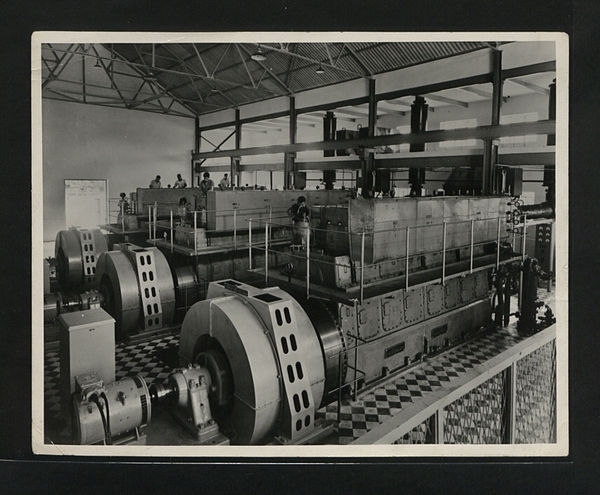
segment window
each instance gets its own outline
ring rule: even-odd
[[[404,134],[409,134],[411,131],[410,125],[405,125],[401,126],[397,126],[395,129],[395,133]],[[404,144],[394,145],[393,150],[394,148],[394,152],[402,152],[409,151],[410,149],[410,144],[406,143]]]
[[[501,145],[509,147],[517,147],[537,144],[538,140],[538,135],[528,135],[526,136],[514,136],[504,137],[500,139]],[[536,112],[531,112],[527,113],[521,113],[517,114],[501,115],[500,120],[500,124],[509,124],[521,122],[531,122],[539,120],[538,113]]]
[[[440,122],[440,130],[446,130],[477,127],[477,119],[474,118],[470,119],[466,119]],[[444,141],[439,143],[439,149],[455,148],[474,147],[481,146],[477,139],[469,139],[467,140],[462,140]]]

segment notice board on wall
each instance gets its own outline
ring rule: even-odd
[[[106,179],[96,180],[64,179],[65,195],[65,210],[66,228],[73,227],[94,228],[107,223],[108,186]]]

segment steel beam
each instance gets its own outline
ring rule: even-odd
[[[349,52],[351,56],[355,61],[363,70],[369,77],[373,77],[373,72],[366,64],[358,55],[351,46],[344,42],[342,46],[342,51],[340,54],[342,53],[344,48]]]
[[[431,94],[429,94],[429,93],[425,95],[428,99],[440,102],[447,103],[451,105],[460,106],[466,108],[468,108],[468,103],[463,101],[450,98],[439,95]]]
[[[335,109],[334,113],[356,117],[363,119],[368,119],[369,113],[367,108],[365,112],[356,111],[358,110],[339,109]]]
[[[88,101],[85,103],[82,101],[74,99],[70,99],[58,98],[45,95],[43,98],[49,100],[51,100],[76,103],[90,105],[115,108],[125,110],[125,108],[121,105],[102,103],[92,102]],[[150,113],[161,114],[165,113],[161,110],[150,110],[152,109],[138,107],[136,110]],[[186,118],[194,118],[194,116],[186,114],[170,112],[170,115]],[[47,87],[47,91],[56,92],[48,88]]]
[[[123,63],[124,63],[130,67],[144,78],[145,75],[141,68],[137,67],[140,64],[135,64],[130,62],[117,52],[114,52],[117,57]],[[184,108],[191,112],[190,118],[194,118],[197,113],[194,109],[184,102],[179,98],[169,92],[169,96],[174,99]],[[166,92],[166,89],[157,81],[155,84]],[[149,87],[151,85],[148,83]]]
[[[125,100],[126,100],[124,96],[118,87],[114,79],[114,75],[110,71],[108,67],[104,62],[105,61],[99,59],[99,54],[94,45],[91,45],[93,51],[98,57],[98,61],[102,67],[105,73],[111,82],[112,87],[117,93],[127,108],[128,106]]]
[[[244,148],[236,152],[240,156],[244,156],[315,150],[386,146],[390,145],[435,142],[454,140],[481,139],[487,138],[496,139],[501,137],[546,134],[555,133],[555,120],[543,120],[534,122],[524,122],[511,124],[482,126],[471,128],[426,131],[419,134],[395,134],[365,138],[359,138],[341,141],[325,141]],[[198,158],[211,158],[231,155],[230,151],[198,153]]]
[[[426,94],[438,92],[447,89],[451,89],[467,87],[474,85],[492,82],[492,73],[487,73],[446,81],[378,94],[376,97],[378,101],[385,100],[392,100],[407,96],[413,96],[419,94]],[[332,110],[346,106],[355,106],[368,103],[368,96],[363,96],[322,104],[314,105],[297,109],[298,115],[323,111]],[[550,72],[555,71],[556,66],[554,61],[518,67],[502,71],[502,78],[515,77],[542,72]],[[261,116],[257,116],[247,119],[243,119],[244,122],[252,122],[285,116],[289,113],[286,111],[281,111]],[[202,127],[202,130],[209,130],[232,125],[234,122],[228,121],[218,124],[214,124]]]
[[[251,59],[267,72],[271,78],[283,88],[288,95],[294,93],[281,79],[262,62]],[[249,51],[242,45],[236,45],[241,47],[241,49],[250,57],[251,55]]]
[[[537,73],[550,72],[556,72],[556,61],[549,61],[545,62],[539,63],[502,70],[502,79],[505,80]]]
[[[300,55],[296,53],[292,53],[287,50],[285,50],[268,45],[260,43],[253,43],[256,45],[269,50],[274,51],[298,58],[312,63],[316,65],[320,65],[325,67],[329,67],[333,69],[351,74],[357,77],[369,78],[369,76],[350,70],[333,65],[325,61],[321,61]]]
[[[478,88],[475,88],[467,86],[462,88],[456,88],[463,91],[480,96],[484,98],[488,99],[492,98],[492,93],[489,92]]]
[[[45,88],[49,83],[51,81],[60,76],[74,55],[76,53],[70,51],[74,44],[71,44],[56,63],[54,69],[50,71],[46,78],[42,83],[42,88]],[[54,55],[56,49],[50,48]],[[69,58],[65,61],[66,56]]]
[[[520,86],[531,90],[537,93],[545,95],[550,95],[550,89],[546,88],[540,86],[517,78],[513,78],[511,79],[507,79],[507,81]]]

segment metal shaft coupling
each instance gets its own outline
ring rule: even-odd
[[[161,384],[152,384],[150,392],[153,403],[163,403],[170,406],[169,410],[180,423],[184,426],[202,443],[213,443],[216,438],[221,437],[218,426],[212,416],[209,395],[212,382],[210,372],[204,367],[197,365],[189,365],[188,367],[174,370],[165,382]]]

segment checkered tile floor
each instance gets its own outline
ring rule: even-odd
[[[133,345],[118,344],[116,348],[116,380],[139,374],[143,376],[149,385],[155,381],[162,381],[167,377],[170,371],[177,363],[177,354],[179,339],[179,335],[170,335],[147,342]],[[62,417],[60,409],[60,362],[58,352],[50,352],[45,355],[44,399],[45,403],[45,414],[47,419],[60,421]]]
[[[453,380],[474,367],[485,362],[524,339],[511,332],[510,328],[493,332],[430,359],[414,368],[400,377],[392,378],[373,391],[367,393],[355,401],[342,401],[339,429],[337,435],[339,444],[348,444],[396,414],[409,404],[417,401],[433,391],[438,391]],[[130,375],[141,374],[150,383],[164,380],[172,368],[177,365],[178,336],[167,336],[144,343],[132,345],[119,344],[116,349],[116,378],[120,379]],[[59,373],[60,366],[58,352],[48,352],[45,358],[45,412],[47,422],[60,426],[64,420],[60,410]],[[328,422],[337,422],[337,401],[318,411],[317,418],[323,418]]]
[[[375,390],[364,395],[355,401],[342,401],[340,421],[337,437],[340,444],[348,444],[396,414],[407,404],[415,402],[430,392],[438,390],[475,366],[483,363],[520,341],[521,337],[511,334],[509,330],[501,330],[481,337],[431,359],[400,377],[383,384]],[[144,343],[129,346],[121,344],[116,347],[116,378],[119,379],[140,373],[149,383],[165,380],[176,361],[179,336],[167,336]],[[51,423],[59,423],[64,420],[60,410],[59,376],[60,365],[58,352],[49,352],[45,358],[45,408],[47,420]],[[324,418],[329,422],[337,422],[337,401],[318,411],[317,418]]]
[[[398,378],[393,379],[371,392],[367,393],[355,401],[343,401],[341,406],[338,439],[340,444],[348,444],[396,414],[407,404],[413,403],[433,391],[438,391],[454,379],[511,347],[524,338],[515,335],[509,330],[500,330],[483,336],[431,359]],[[336,422],[338,406],[336,401],[317,412],[317,418],[323,418],[327,421]]]

